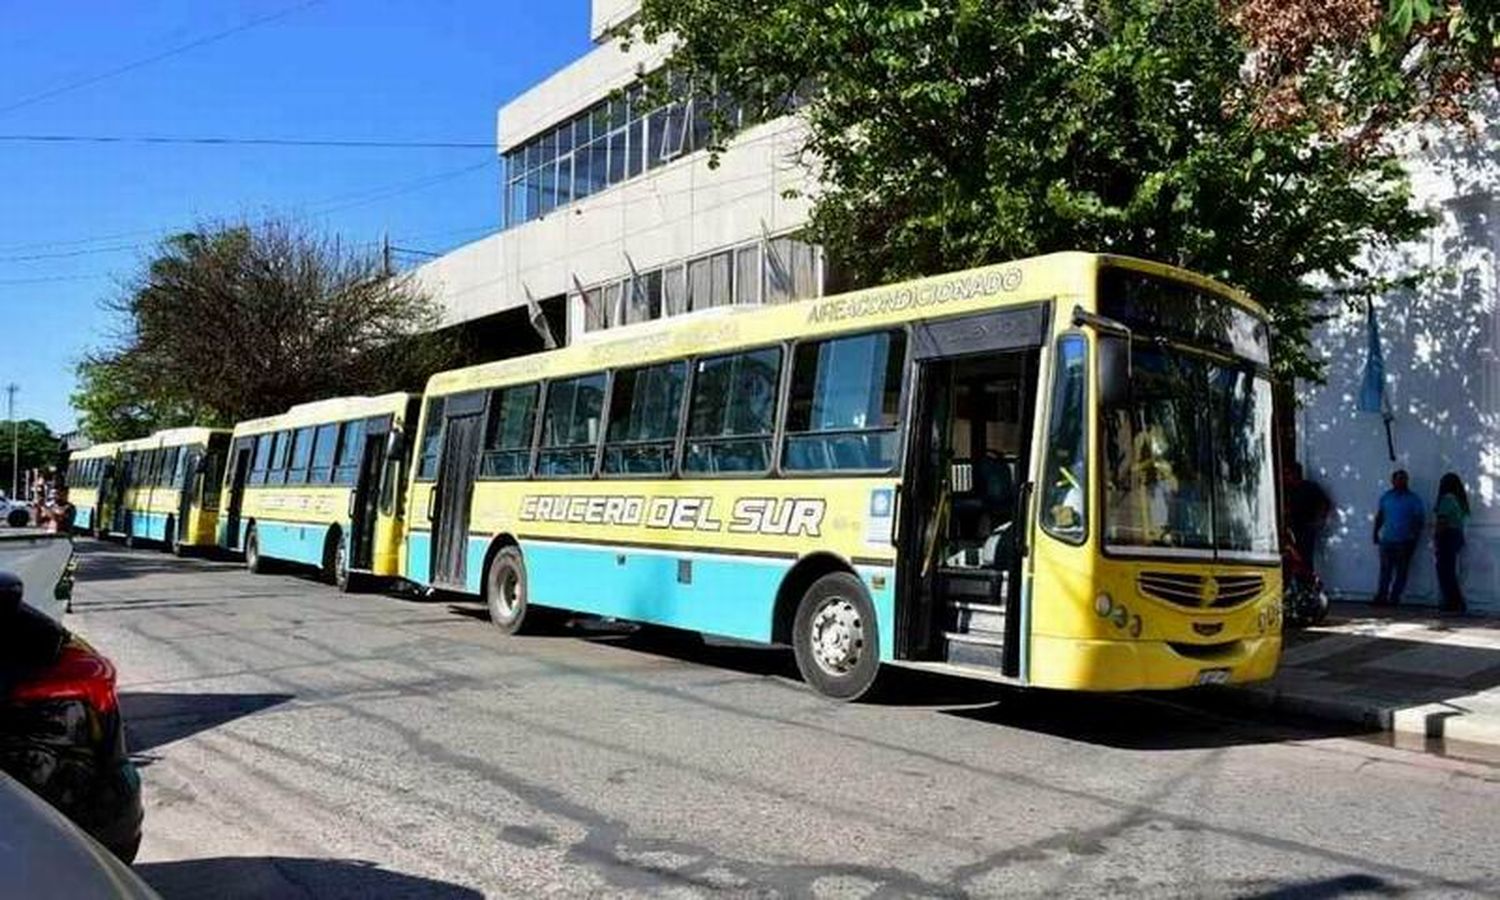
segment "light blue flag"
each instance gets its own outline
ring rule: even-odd
[[[1358,400],[1358,411],[1381,413],[1385,412],[1385,365],[1378,325],[1372,301],[1367,301],[1367,355]]]

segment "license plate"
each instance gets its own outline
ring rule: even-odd
[[[1201,670],[1197,675],[1196,684],[1201,685],[1222,685],[1228,682],[1230,675],[1230,669],[1226,668],[1213,668]]]

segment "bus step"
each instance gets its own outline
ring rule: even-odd
[[[1006,612],[1003,605],[954,600],[949,603],[951,628],[956,632],[962,634],[983,633],[1001,635],[1005,633]]]
[[[983,634],[962,634],[949,632],[945,633],[946,643],[946,661],[955,664],[979,666],[1000,670],[1004,668],[1004,643],[1002,637]]]
[[[954,568],[942,568],[939,572],[943,593],[952,600],[995,603],[1005,597],[1009,573],[985,568]]]

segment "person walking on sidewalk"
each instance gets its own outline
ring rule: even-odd
[[[1458,474],[1450,472],[1441,477],[1435,509],[1435,524],[1434,539],[1437,575],[1442,599],[1441,608],[1443,612],[1460,615],[1467,611],[1458,575],[1458,557],[1465,544],[1464,527],[1469,516],[1469,506],[1463,482]]]
[[[1375,518],[1373,539],[1379,548],[1379,581],[1372,606],[1398,605],[1407,583],[1411,562],[1423,527],[1425,514],[1422,501],[1410,490],[1408,472],[1399,468],[1391,476],[1392,487],[1381,496]]]

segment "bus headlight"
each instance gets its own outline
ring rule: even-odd
[[[1128,610],[1124,605],[1120,605],[1114,608],[1112,619],[1113,624],[1119,628],[1124,628],[1129,620],[1130,615]]]
[[[1113,603],[1112,599],[1108,593],[1102,592],[1096,596],[1094,603],[1094,607],[1096,614],[1102,618],[1110,615],[1113,609]]]
[[[1131,620],[1129,633],[1132,638],[1139,638],[1142,632],[1143,625],[1142,618],[1138,615],[1134,615]]]

